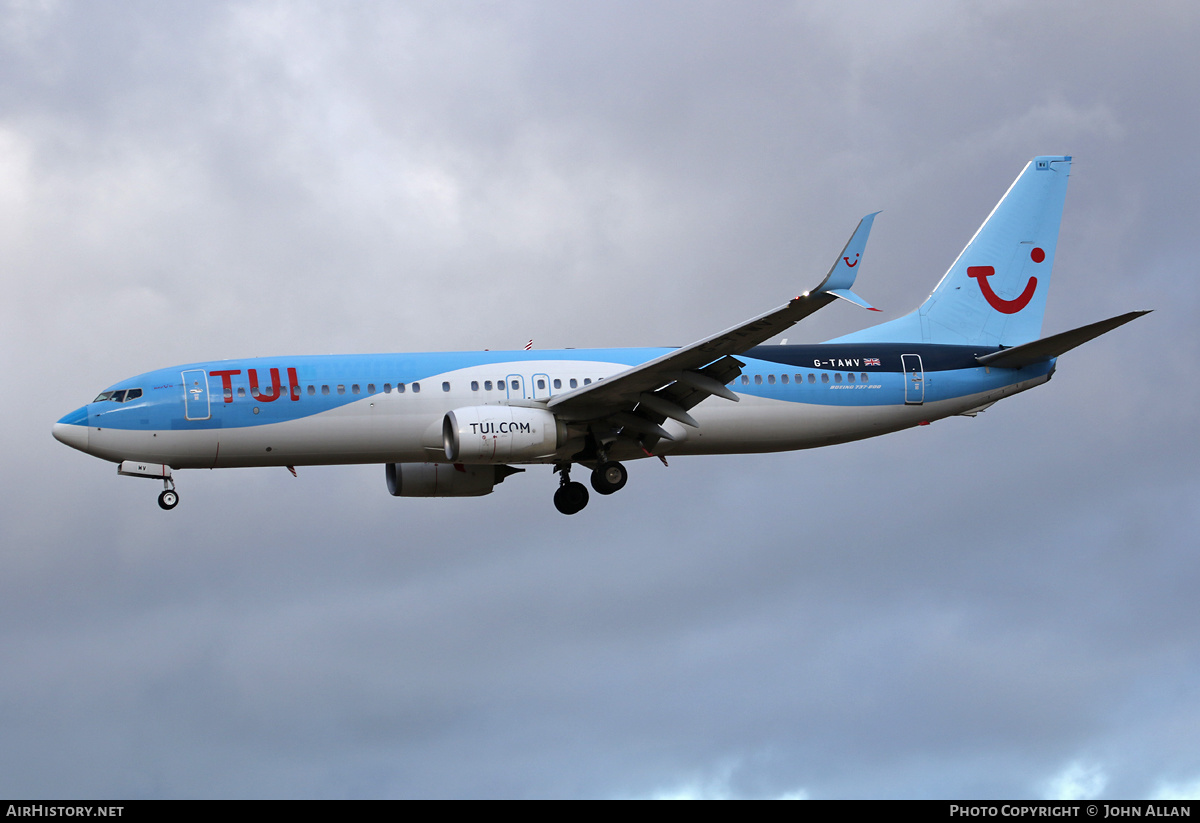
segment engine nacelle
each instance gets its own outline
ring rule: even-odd
[[[445,454],[448,460],[455,463],[490,463],[525,462],[551,457],[566,440],[566,426],[552,413],[542,409],[505,406],[476,406],[457,409],[446,414],[443,420],[443,441]]]
[[[495,485],[509,475],[523,470],[507,466],[418,463],[388,463],[386,467],[387,486],[391,495],[409,497],[447,497],[480,496],[492,493]]]

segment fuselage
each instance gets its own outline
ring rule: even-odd
[[[672,351],[664,347],[595,350],[472,352],[275,357],[195,363],[149,372],[111,386],[94,401],[64,417],[54,426],[55,437],[83,451],[110,461],[147,461],[177,469],[331,464],[447,462],[442,435],[443,417],[456,408],[486,406],[543,407],[551,399]],[[652,454],[752,453],[802,449],[870,437],[976,409],[1050,379],[1054,360],[1019,369],[986,368],[974,358],[997,350],[993,347],[916,344],[823,344],[801,346],[756,346],[742,355],[743,373],[729,384],[741,402],[711,396],[691,411],[699,427],[663,422],[675,440],[660,439]],[[572,459],[580,445],[568,439],[552,456],[505,462],[553,462]],[[651,456],[633,442],[616,445],[613,460]]]
[[[590,486],[603,497],[621,490],[629,478],[622,461],[673,455],[772,452],[812,448],[876,436],[959,414],[973,415],[996,401],[1050,380],[1059,355],[1147,313],[1136,311],[1042,338],[1041,329],[1071,163],[1070,156],[1041,156],[1031,159],[922,305],[905,315],[818,345],[764,345],[825,306],[843,302],[874,310],[854,289],[875,213],[863,217],[820,284],[789,299],[787,303],[677,349],[667,348],[278,357],[195,363],[152,372],[118,383],[54,425],[54,437],[82,451],[118,463],[118,474],[162,480],[159,506],[170,510],[179,502],[171,472],[176,469],[362,463],[384,463],[388,492],[399,497],[485,495],[523,464],[552,464],[559,480],[553,503],[565,515],[584,509],[590,493],[569,474],[578,465],[590,471]]]

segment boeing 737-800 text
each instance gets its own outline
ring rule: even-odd
[[[627,461],[649,457],[804,449],[872,437],[955,415],[973,415],[996,401],[1049,381],[1059,355],[1141,315],[1136,311],[1050,337],[1039,338],[1072,158],[1052,155],[1031,160],[923,304],[906,316],[818,345],[765,345],[766,341],[838,298],[871,309],[852,289],[875,214],[863,218],[821,285],[764,314],[683,348],[299,356],[196,363],[153,371],[115,384],[52,426],[55,438],[81,451],[117,463],[120,475],[158,478],[164,483],[158,504],[168,510],[179,502],[172,472],[182,469],[362,463],[385,463],[388,490],[399,497],[487,495],[520,465],[547,464],[559,475],[555,506],[570,515],[587,505],[589,490],[569,477],[573,465],[589,469],[592,489],[605,496],[625,487]]]

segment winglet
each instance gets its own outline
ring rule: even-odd
[[[858,272],[857,266],[861,263],[874,218],[880,212],[876,212],[863,217],[848,242],[822,282],[812,293],[827,293],[872,311],[879,311],[851,290]]]
[[[872,306],[855,293],[847,289],[827,289],[826,292],[861,307],[871,311],[880,312],[881,310]]]

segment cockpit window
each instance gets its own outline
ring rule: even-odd
[[[93,402],[99,402],[110,401],[119,403],[131,401],[140,398],[143,392],[139,387],[134,389],[106,391],[97,396]]]

